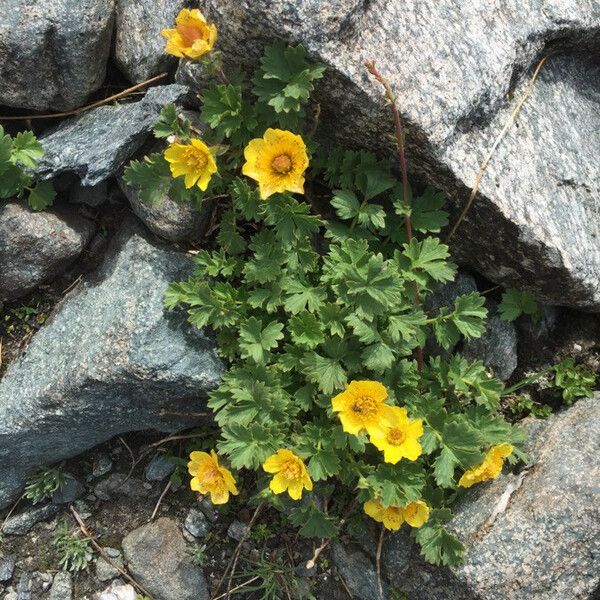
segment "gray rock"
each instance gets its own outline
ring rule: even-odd
[[[121,581],[114,581],[109,587],[97,596],[97,600],[137,600],[139,597],[134,588],[129,584],[125,584]]]
[[[6,582],[10,581],[13,575],[15,569],[16,563],[16,559],[14,555],[4,555],[0,557],[0,582]]]
[[[73,584],[71,574],[67,572],[59,572],[55,575],[49,595],[48,600],[71,600],[73,593]]]
[[[92,465],[92,477],[98,478],[103,476],[110,472],[113,466],[113,462],[109,455],[103,452],[95,455]]]
[[[18,493],[26,479],[43,464],[53,463],[78,454],[115,436],[129,431],[149,429],[171,432],[200,423],[198,417],[184,416],[202,407],[207,392],[218,384],[222,368],[212,342],[200,331],[188,325],[180,314],[164,313],[163,292],[169,282],[187,278],[193,268],[191,257],[150,244],[139,225],[128,220],[117,236],[103,266],[63,300],[53,317],[33,338],[25,355],[11,364],[0,384],[0,507],[6,506]]]
[[[93,235],[94,229],[93,223],[75,214],[54,210],[36,212],[31,210],[23,202],[10,202],[0,205],[0,263],[3,267],[0,271],[0,300],[14,300],[27,294],[43,282],[51,280],[64,272],[81,253]]]
[[[32,595],[32,581],[30,575],[27,573],[23,573],[20,578],[16,588],[17,596],[17,600],[33,600]]]
[[[162,455],[157,455],[148,463],[145,469],[145,479],[148,481],[162,481],[171,475],[171,474],[175,469],[175,463],[166,456]]]
[[[94,186],[83,186],[77,182],[69,189],[69,202],[76,204],[83,204],[95,208],[103,204],[108,198],[109,194],[107,182],[104,181]]]
[[[229,526],[227,532],[228,536],[233,539],[239,542],[243,539],[247,538],[250,532],[250,528],[245,524],[238,520],[234,520]]]
[[[40,179],[47,179],[63,173],[74,173],[80,177],[83,186],[95,186],[115,174],[131,155],[139,149],[152,129],[163,106],[169,103],[176,102],[186,94],[187,88],[174,84],[163,86],[153,87],[148,90],[143,99],[137,102],[101,106],[76,117],[64,121],[53,131],[38,138],[46,151],[33,173]]]
[[[114,0],[3,0],[0,26],[0,104],[36,110],[69,110],[83,105],[89,94],[97,90],[104,81],[111,40],[114,15]]]
[[[189,88],[190,92],[186,98],[186,104],[196,108],[199,103],[198,95],[200,94],[207,84],[214,83],[213,78],[207,74],[205,67],[201,62],[193,61],[183,60],[179,62],[175,75],[175,82],[179,84],[184,85]]]
[[[203,538],[212,528],[211,524],[204,513],[198,507],[192,507],[188,513],[184,522],[184,527],[190,534],[196,538]]]
[[[160,34],[162,29],[174,27],[177,14],[188,2],[184,0],[117,0],[115,30],[115,60],[119,68],[132,83],[138,83],[174,67],[176,63],[176,58],[165,53],[166,40]]]
[[[386,600],[388,597],[387,585],[382,581],[383,594],[380,594],[378,589],[376,572],[372,562],[365,554],[359,551],[350,551],[337,542],[333,547],[333,559],[339,573],[354,597],[361,600]]]
[[[593,398],[579,401],[571,408],[544,421],[530,421],[528,429],[531,437],[529,452],[533,465],[523,476],[507,474],[490,483],[478,486],[466,494],[450,526],[464,542],[467,548],[465,564],[457,568],[434,567],[423,562],[406,531],[389,536],[383,552],[383,564],[391,583],[414,600],[495,600],[499,598],[520,600],[591,600],[600,584],[600,505],[597,501],[597,488],[600,477],[600,393]],[[504,494],[512,492],[508,506],[490,525],[489,519]]]
[[[392,122],[380,88],[367,73],[363,61],[374,58],[396,93],[407,130],[409,169],[450,196],[454,218],[465,203],[482,160],[498,136],[532,75],[532,70],[548,46],[559,51],[543,67],[529,99],[492,158],[481,183],[478,197],[452,244],[460,258],[495,282],[532,290],[545,303],[600,310],[600,226],[598,198],[600,194],[600,167],[595,153],[600,144],[600,70],[593,51],[599,47],[600,6],[596,0],[556,0],[550,4],[536,0],[458,3],[453,0],[429,0],[407,3],[384,0],[282,0],[268,5],[252,0],[209,0],[204,7],[219,29],[219,46],[232,64],[256,63],[263,46],[275,36],[304,44],[311,54],[329,67],[318,98],[323,110],[322,122],[335,124],[324,136],[335,137],[350,146],[366,146],[393,153]]]
[[[55,504],[69,504],[82,497],[86,490],[84,486],[79,481],[68,475],[63,485],[52,495],[52,502]]]
[[[480,359],[493,371],[495,376],[503,381],[508,380],[517,367],[518,358],[517,349],[517,333],[515,325],[500,318],[495,304],[489,300],[486,304],[489,312],[485,333],[479,338],[469,340],[465,342],[462,353],[467,359],[473,360]]]
[[[135,530],[126,536],[122,543],[125,558],[130,572],[137,581],[153,595],[162,600],[208,600],[209,596],[205,579],[201,569],[193,564],[184,539],[177,525],[171,519],[161,518]]]
[[[119,571],[112,565],[102,557],[99,557],[96,561],[96,575],[97,579],[103,582],[114,579],[120,575]],[[106,547],[104,549],[110,559],[121,567],[124,567],[121,552],[117,549]]]
[[[125,474],[113,473],[101,481],[95,486],[94,491],[95,495],[101,500],[108,501],[122,497],[135,498],[142,498],[148,496],[148,492],[144,487],[143,481],[130,477],[128,478]]]
[[[219,512],[217,508],[213,505],[208,496],[205,496],[199,501],[198,506],[211,523],[217,522],[219,518]]]
[[[144,224],[155,234],[167,240],[175,242],[186,241],[199,242],[203,237],[209,224],[209,219],[212,211],[210,205],[199,209],[191,201],[183,202],[177,202],[166,196],[157,204],[151,206],[141,200],[138,190],[127,185],[119,177],[119,186],[129,201],[133,211]]]
[[[2,528],[1,533],[12,535],[25,535],[36,524],[41,521],[47,520],[57,515],[59,511],[59,507],[53,504],[47,504],[42,506],[36,506],[28,508],[19,514],[13,515],[6,520]]]

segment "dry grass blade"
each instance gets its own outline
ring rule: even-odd
[[[448,234],[446,238],[446,244],[452,238],[459,226],[465,218],[473,203],[480,185],[483,176],[492,156],[517,116],[523,105],[531,93],[535,82],[542,66],[551,55],[546,55],[538,64],[523,95],[517,104],[499,135],[498,135],[484,160],[481,164],[468,200],[460,215]]]

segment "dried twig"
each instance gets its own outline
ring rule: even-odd
[[[233,554],[220,579],[214,593],[218,593],[231,567],[231,574],[228,581],[228,587],[227,592],[223,595],[219,596],[219,598],[226,596],[229,597],[231,591],[231,584],[233,576],[241,550],[243,544],[246,540],[251,529],[255,521],[263,507],[265,503],[261,502],[257,507],[250,520],[246,532],[242,537],[235,549]]]
[[[393,119],[398,150],[398,157],[402,180],[402,203],[405,210],[405,216],[404,221],[406,233],[407,241],[409,245],[413,237],[411,216],[408,204],[408,181],[407,166],[405,154],[402,124],[396,98],[390,85],[386,78],[379,72],[375,65],[375,62],[371,60],[364,63],[368,71],[383,87],[385,91],[385,95],[390,105]],[[416,347],[416,354],[418,369],[421,372],[423,365],[423,350],[421,346]],[[413,287],[415,298],[415,304],[420,305],[420,294],[417,282],[413,280]]]
[[[150,519],[150,522],[154,520],[161,504],[165,496],[168,492],[171,487],[172,483],[173,482],[169,481],[160,496],[156,504]]]
[[[117,563],[111,559],[103,548],[97,543],[92,534],[92,533],[74,507],[71,504],[69,507],[83,535],[88,538],[91,544],[107,563],[108,563],[114,568],[136,588],[142,595],[146,596],[149,600],[153,600],[153,598],[149,592],[131,576]]]
[[[211,600],[220,600],[229,594],[238,590],[252,583],[258,579],[259,579],[259,575],[253,577],[245,582],[233,588],[229,591],[223,593],[218,596],[212,598]]]
[[[158,75],[124,90],[107,98],[73,110],[57,113],[37,115],[13,116],[0,116],[0,120],[10,121],[17,120],[32,120],[37,119],[60,118],[70,116],[77,115],[97,107],[122,98],[146,86],[167,76],[167,72]]]
[[[516,118],[523,105],[531,93],[536,79],[542,66],[551,55],[548,55],[541,59],[536,68],[522,97],[520,99],[500,133],[495,140],[492,146],[484,160],[481,164],[472,189],[467,202],[460,215],[448,234],[445,241],[447,243],[455,233],[459,226],[465,218],[474,201],[484,173],[491,159],[493,154]]]
[[[381,529],[376,555],[376,572],[378,592],[380,598],[383,598],[383,589],[381,573],[381,557],[383,544],[385,533],[385,528],[382,523]]]
[[[1,534],[4,528],[4,526],[8,520],[12,515],[20,503],[25,497],[25,493],[19,497],[10,509],[0,526],[0,534]]]

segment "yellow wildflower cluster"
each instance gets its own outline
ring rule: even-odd
[[[490,448],[486,454],[482,463],[466,471],[459,480],[459,487],[469,488],[476,483],[482,482],[491,479],[497,478],[502,470],[504,463],[504,459],[512,454],[513,448],[510,444],[504,443]]]
[[[365,513],[376,521],[382,523],[386,529],[393,530],[398,530],[404,522],[414,528],[419,528],[423,526],[429,517],[430,510],[427,504],[422,500],[411,502],[404,507],[394,506],[384,507],[380,500],[369,500],[362,506]]]
[[[190,461],[188,465],[189,474],[192,475],[191,484],[191,489],[202,494],[210,494],[213,504],[224,504],[228,502],[230,494],[237,495],[238,493],[235,480],[231,472],[226,468],[220,465],[216,453],[213,451],[209,454],[205,452],[195,451],[190,454]]]
[[[304,193],[304,175],[309,163],[306,146],[301,136],[285,130],[268,128],[262,138],[256,138],[250,141],[244,151],[245,163],[242,168],[242,173],[258,182],[261,199],[266,199],[275,193],[291,192],[296,193]],[[176,18],[176,28],[163,30],[161,34],[167,38],[166,52],[178,57],[192,59],[199,59],[212,50],[217,38],[217,31],[214,24],[209,24],[199,9],[182,9]],[[184,176],[186,189],[196,184],[202,191],[206,190],[213,174],[218,171],[213,151],[201,139],[193,138],[187,145],[176,141],[171,143],[164,155],[169,164],[173,177]]]
[[[381,383],[373,381],[352,381],[343,392],[332,398],[332,410],[338,414],[344,431],[350,434],[357,435],[364,431],[368,433],[372,444],[384,453],[384,461],[396,465],[403,457],[414,462],[422,453],[422,448],[418,440],[423,434],[423,424],[421,419],[410,419],[405,408],[390,406],[384,402],[388,397],[387,389]]]
[[[167,43],[165,48],[165,52],[179,58],[198,59],[205,55],[212,50],[217,38],[217,30],[215,24],[208,24],[203,14],[197,9],[182,9],[176,17],[176,25],[174,29],[165,29],[161,31],[161,35],[167,38]]]

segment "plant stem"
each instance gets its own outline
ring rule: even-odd
[[[405,217],[404,221],[406,233],[407,241],[410,244],[413,238],[411,215],[408,204],[408,178],[401,118],[397,106],[396,98],[388,81],[377,69],[373,60],[364,63],[369,72],[383,87],[385,91],[385,95],[390,104],[394,124],[396,140],[397,140],[399,165],[402,179],[402,203],[405,210]],[[418,369],[421,372],[423,365],[423,348],[420,346],[416,348],[416,354]],[[420,305],[420,295],[417,282],[413,281],[415,300],[415,305]]]

